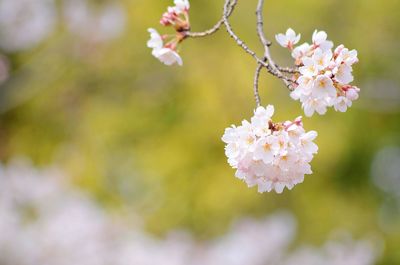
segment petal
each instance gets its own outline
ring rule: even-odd
[[[281,45],[281,46],[286,48],[288,43],[287,37],[283,34],[277,34],[275,37],[277,42]]]
[[[290,40],[291,40],[295,39],[296,35],[295,31],[291,28],[288,28],[286,32],[286,37]]]

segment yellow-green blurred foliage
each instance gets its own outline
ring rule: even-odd
[[[181,51],[185,66],[166,67],[156,60],[146,46],[148,26],[164,31],[157,21],[171,1],[141,0],[123,0],[127,18],[125,32],[121,37],[105,44],[86,43],[68,33],[62,25],[43,43],[32,50],[9,55],[12,68],[11,79],[1,87],[0,156],[4,162],[19,155],[29,157],[38,165],[57,164],[72,176],[76,184],[90,191],[107,207],[114,210],[139,212],[144,218],[150,232],[160,234],[177,227],[188,228],[202,239],[223,233],[230,222],[240,215],[262,216],[276,209],[284,208],[294,212],[299,222],[299,242],[318,244],[336,227],[348,229],[357,237],[371,234],[380,236],[386,241],[382,264],[400,264],[400,207],[395,204],[389,207],[389,216],[382,217],[382,205],[392,197],[374,186],[371,180],[371,164],[375,153],[385,146],[400,146],[400,48],[400,0],[301,0],[267,1],[265,11],[265,28],[269,39],[291,27],[302,34],[302,41],[310,41],[314,29],[326,30],[336,46],[342,43],[358,50],[360,61],[355,67],[355,84],[361,88],[360,99],[345,113],[329,111],[327,115],[303,119],[305,129],[318,131],[319,153],[312,163],[314,174],[306,177],[305,182],[279,196],[273,193],[259,194],[234,177],[234,171],[226,162],[223,144],[220,139],[225,127],[250,117],[255,105],[252,92],[252,80],[255,67],[255,61],[235,45],[223,30],[208,38],[184,40]],[[277,120],[292,119],[302,114],[301,105],[289,98],[287,90],[281,82],[263,72],[260,87],[263,104],[275,104]],[[256,1],[240,1],[232,20],[235,30],[255,51],[262,51],[256,35],[254,14]],[[209,27],[220,18],[223,0],[192,0],[190,13],[193,31],[200,31]],[[292,62],[286,50],[273,44],[272,54],[281,65],[288,65]],[[394,94],[389,94],[386,84],[394,87]],[[381,223],[389,223],[389,229]]]

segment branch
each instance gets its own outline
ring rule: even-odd
[[[281,72],[291,74],[295,74],[300,73],[298,69],[296,68],[284,67],[280,67],[280,66],[276,64],[276,66]]]
[[[224,22],[224,18],[223,17],[225,15],[225,11],[224,13],[221,19],[211,28],[202,32],[189,32],[191,31],[186,32],[186,36],[188,37],[195,38],[205,37],[211,35],[215,33],[220,29]],[[235,4],[230,4],[228,8],[228,12],[226,16],[228,17],[232,14],[233,10]]]
[[[255,52],[250,49],[234,32],[228,20],[228,6],[233,6],[233,9],[239,0],[226,0],[225,3],[224,8],[223,21],[227,31],[231,38],[233,38],[238,45],[247,53],[249,54],[260,63],[264,65],[266,64],[258,58]]]
[[[244,51],[252,56],[257,62],[259,64],[266,68],[269,73],[277,77],[282,80],[289,89],[292,90],[291,84],[293,81],[289,78],[284,75],[277,69],[268,52],[266,58],[268,62],[265,62],[258,57],[255,52],[250,49],[234,32],[228,20],[228,15],[230,15],[228,7],[232,6],[232,10],[239,0],[226,0],[224,7],[224,17],[223,15],[224,24],[228,33],[235,41]],[[270,65],[272,60],[273,65],[274,66]]]
[[[261,101],[259,93],[259,81],[260,73],[262,69],[264,66],[262,64],[258,64],[255,72],[254,79],[254,95],[257,107],[261,106]]]
[[[245,42],[236,35],[228,19],[232,14],[239,0],[225,0],[222,18],[211,28],[202,32],[191,32],[189,31],[185,33],[185,37],[197,38],[212,35],[220,29],[222,25],[225,25],[227,31],[230,36],[244,51],[252,56],[257,62],[257,66],[254,77],[254,94],[257,106],[260,106],[261,102],[259,94],[259,78],[262,68],[265,67],[269,73],[282,80],[289,90],[293,90],[292,84],[295,83],[291,78],[283,74],[284,73],[289,75],[298,73],[298,70],[286,67],[281,67],[274,62],[270,54],[269,48],[272,43],[267,39],[263,30],[263,16],[262,12],[264,3],[264,0],[259,0],[256,11],[257,19],[257,33],[264,48],[264,55],[262,59],[259,58],[256,53],[247,46]]]
[[[291,90],[292,90],[291,84],[289,80],[286,79],[282,73],[278,68],[276,64],[271,57],[269,47],[270,47],[272,43],[266,38],[263,28],[263,16],[262,9],[263,11],[264,0],[259,0],[258,3],[256,11],[257,21],[257,32],[260,40],[264,47],[264,57],[265,57],[271,73],[276,76],[282,79],[286,86]]]
[[[223,19],[220,19],[213,27],[205,31],[201,32],[187,32],[186,35],[187,37],[196,38],[208,36],[213,34],[219,30],[223,23]]]

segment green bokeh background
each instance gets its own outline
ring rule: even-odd
[[[220,139],[225,128],[251,116],[255,105],[252,90],[255,61],[234,43],[223,30],[208,38],[185,40],[180,52],[184,62],[184,67],[166,67],[156,60],[146,46],[148,26],[166,32],[158,23],[160,16],[172,1],[140,0],[121,1],[127,13],[126,33],[118,39],[106,44],[86,46],[60,26],[46,41],[33,50],[9,55],[13,66],[10,80],[0,87],[0,159],[5,162],[17,156],[29,157],[39,166],[55,164],[68,172],[76,185],[86,189],[111,211],[138,212],[144,219],[148,230],[160,236],[174,228],[187,228],[202,239],[222,234],[233,219],[243,215],[262,216],[281,208],[291,210],[299,221],[298,243],[321,244],[331,231],[339,227],[349,230],[356,238],[372,234],[384,238],[385,246],[380,264],[400,264],[400,207],[394,203],[389,205],[386,213],[390,229],[382,229],[382,205],[393,198],[375,187],[371,181],[371,163],[376,152],[386,146],[400,146],[400,99],[388,94],[387,86],[393,86],[398,93],[400,88],[399,62],[400,58],[400,0],[301,0],[265,1],[265,29],[269,38],[291,27],[302,34],[302,41],[310,41],[314,29],[326,30],[330,39],[336,44],[358,49],[360,62],[354,67],[355,82],[361,89],[360,99],[345,114],[330,110],[326,115],[303,119],[305,128],[318,131],[319,153],[312,163],[314,174],[306,177],[304,183],[280,195],[272,193],[260,194],[234,177],[234,171],[226,162],[223,144]],[[302,114],[300,104],[290,99],[287,90],[281,82],[263,72],[260,82],[262,103],[276,105],[276,120],[292,119]],[[256,35],[254,12],[257,0],[240,1],[232,19],[233,27],[249,46],[261,54],[262,50]],[[190,10],[192,30],[200,31],[212,26],[221,16],[223,0],[193,1]],[[272,48],[273,57],[282,65],[290,65],[289,53],[275,44]]]

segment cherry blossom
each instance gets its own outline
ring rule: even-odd
[[[300,65],[302,61],[302,58],[306,56],[307,54],[311,49],[311,45],[307,43],[304,43],[300,45],[293,49],[291,56],[295,59],[295,65]]]
[[[172,65],[176,63],[181,66],[183,65],[183,62],[181,58],[177,52],[170,48],[168,48],[164,47],[166,48],[157,49],[153,49],[153,50],[152,54],[162,62],[167,65]]]
[[[176,63],[180,65],[184,64],[181,58],[174,48],[174,46],[172,45],[164,45],[163,41],[163,37],[154,29],[149,27],[148,31],[150,34],[150,39],[147,43],[148,47],[153,49],[152,53],[154,57],[158,58],[160,61],[167,65],[172,65]]]
[[[182,59],[178,53],[178,46],[187,38],[195,38],[209,36],[218,31],[224,25],[228,34],[244,51],[256,60],[257,65],[254,77],[253,89],[257,107],[250,121],[245,120],[238,126],[233,126],[225,130],[222,141],[226,143],[225,150],[229,165],[236,169],[235,176],[244,181],[249,187],[257,186],[259,192],[274,191],[281,193],[286,188],[291,189],[297,184],[304,180],[304,175],[312,173],[310,163],[317,152],[318,148],[313,142],[317,135],[315,131],[307,132],[303,128],[301,117],[294,120],[278,123],[272,123],[272,116],[275,108],[270,105],[265,108],[261,107],[261,98],[259,92],[259,82],[261,70],[265,67],[268,73],[282,80],[286,87],[291,91],[290,96],[295,100],[300,101],[305,115],[309,117],[316,113],[324,115],[330,107],[340,112],[345,112],[359,96],[360,89],[352,85],[353,79],[353,64],[358,62],[357,51],[348,49],[344,45],[340,45],[333,50],[334,45],[325,31],[315,30],[312,35],[311,42],[297,45],[302,35],[297,33],[291,28],[274,36],[280,46],[288,48],[294,60],[294,67],[282,67],[273,60],[269,47],[271,43],[266,37],[263,27],[263,17],[262,12],[264,1],[259,1],[256,9],[257,21],[257,33],[264,48],[264,55],[261,57],[247,45],[234,31],[228,19],[234,10],[237,1],[225,1],[223,16],[213,27],[202,32],[190,32],[189,11],[190,5],[188,0],[174,0],[175,6],[167,8],[160,21],[161,25],[174,28],[175,32],[171,35],[160,35],[155,29],[149,28],[150,38],[147,44],[152,49],[152,54],[166,65],[183,64]]]
[[[319,48],[323,50],[321,51],[327,51],[333,48],[333,42],[328,40],[327,39],[327,34],[325,31],[321,31],[315,30],[312,37],[313,44],[314,46]]]
[[[150,35],[150,39],[147,43],[148,47],[153,49],[152,54],[155,57],[165,64],[170,65],[177,64],[181,66],[183,63],[182,59],[177,51],[179,44],[187,37],[186,33],[190,30],[189,16],[188,11],[189,11],[190,5],[188,0],[174,0],[175,7],[168,7],[166,12],[161,17],[160,24],[166,27],[172,26],[175,30],[175,34],[166,34],[161,36],[155,29],[151,28],[148,29]]]
[[[316,112],[321,115],[327,112],[328,107],[332,107],[337,111],[344,112],[351,106],[353,101],[358,99],[358,94],[360,89],[350,84],[354,79],[352,65],[358,62],[357,54],[357,50],[350,50],[343,45],[340,45],[332,52],[333,42],[327,39],[327,32],[315,30],[312,36],[312,44],[305,43],[293,48],[291,55],[295,60],[295,64],[298,68],[299,74],[294,75],[295,82],[294,89],[290,94],[293,99],[298,100],[302,103],[302,107],[306,116],[311,116]],[[282,45],[281,41],[283,34],[277,34],[281,38],[277,41]],[[292,30],[288,29],[289,34]]]
[[[228,158],[228,162],[236,171],[236,177],[246,182],[249,187],[258,186],[258,191],[263,192],[275,190],[278,193],[282,193],[284,188],[292,189],[296,184],[301,183],[304,179],[304,175],[312,173],[309,163],[313,160],[313,155],[317,153],[318,147],[313,141],[318,135],[315,131],[306,132],[303,127],[301,117],[298,118],[294,121],[288,121],[281,123],[273,123],[271,119],[274,112],[274,107],[270,105],[265,108],[260,106],[255,110],[254,115],[251,119],[251,122],[244,120],[240,126],[233,126],[226,129],[222,139],[226,144],[225,153]]]
[[[286,48],[293,49],[293,46],[298,43],[301,37],[301,34],[296,35],[295,31],[293,29],[289,28],[288,30],[287,28],[286,34],[277,34],[275,37],[277,41],[281,46]]]
[[[190,4],[188,0],[174,0],[175,8],[175,10],[179,13],[183,13],[188,11],[190,7]]]

